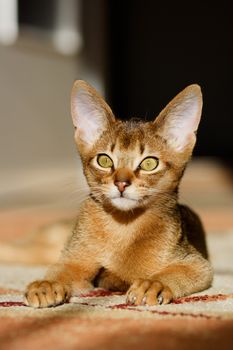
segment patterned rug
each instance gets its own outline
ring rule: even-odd
[[[46,346],[52,349],[152,349],[156,347],[163,349],[173,349],[177,347],[181,349],[214,349],[218,347],[222,349],[231,349],[233,345],[233,240],[233,235],[230,231],[223,234],[213,234],[208,236],[208,242],[211,258],[215,271],[213,286],[206,291],[190,296],[174,300],[171,304],[151,307],[126,305],[125,295],[98,289],[71,299],[69,303],[53,308],[35,310],[24,305],[23,300],[23,291],[27,283],[35,279],[42,278],[45,271],[45,267],[36,267],[0,264],[0,349],[40,349]]]

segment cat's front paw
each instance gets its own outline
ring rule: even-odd
[[[26,290],[24,297],[24,301],[26,305],[36,308],[42,308],[54,306],[61,304],[67,301],[70,296],[70,292],[69,288],[57,282],[51,281],[41,280],[43,281],[36,281],[29,284]]]
[[[160,304],[167,304],[171,302],[173,298],[172,290],[167,286],[163,285],[160,281],[155,280],[155,281],[139,279],[134,281],[134,282],[129,289],[127,293],[127,303],[134,305],[151,305],[149,306]]]

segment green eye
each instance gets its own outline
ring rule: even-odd
[[[149,157],[145,158],[140,164],[139,167],[143,170],[147,171],[151,171],[157,168],[157,167],[159,163],[158,159],[154,157]]]
[[[113,162],[111,158],[105,154],[100,154],[99,156],[98,154],[97,161],[98,163],[101,167],[106,168],[111,168],[113,166]]]

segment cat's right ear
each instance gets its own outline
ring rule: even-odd
[[[75,129],[75,138],[78,144],[86,148],[90,148],[98,140],[101,135],[115,120],[113,113],[108,105],[92,86],[85,82],[86,81],[78,80],[74,82],[71,94],[71,111],[73,122]]]

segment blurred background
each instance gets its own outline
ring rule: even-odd
[[[73,139],[73,130],[70,115],[70,90],[75,79],[86,79],[105,97],[115,113],[119,118],[139,117],[149,120],[154,118],[160,111],[178,92],[191,83],[198,83],[202,86],[204,101],[203,114],[192,164],[188,168],[181,187],[182,200],[191,205],[201,214],[208,230],[229,230],[233,228],[232,154],[233,150],[232,132],[233,128],[232,104],[233,60],[233,20],[230,0],[218,2],[197,0],[193,2],[179,1],[125,0],[0,0],[0,201],[0,211],[1,235],[8,239],[37,225],[57,218],[75,215],[77,209],[87,190]]]

